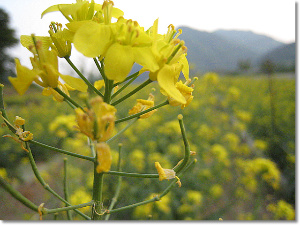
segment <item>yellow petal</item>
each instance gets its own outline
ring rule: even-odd
[[[58,85],[59,72],[57,70],[54,66],[48,63],[44,63],[43,66],[43,70],[44,68],[45,73],[43,73],[39,74],[43,81],[46,85],[52,87],[52,88],[56,88]]]
[[[136,62],[145,68],[149,71],[154,72],[158,70],[159,68],[159,67],[150,47],[133,47],[132,50],[134,55],[135,61]]]
[[[20,95],[23,95],[27,90],[31,84],[37,76],[36,72],[25,67],[21,65],[19,60],[17,59],[15,59],[16,69],[17,73],[17,77],[10,77],[8,78],[9,80]]]
[[[161,181],[165,179],[167,179],[164,169],[162,168],[159,162],[155,162],[155,166],[159,175],[159,181]]]
[[[31,35],[21,35],[20,38],[21,45],[32,51],[28,48],[34,46],[34,44],[33,39]],[[42,43],[42,49],[44,50],[48,50],[52,43],[52,41],[50,37],[44,36],[35,36],[36,41],[41,41]]]
[[[167,94],[169,96],[174,99],[178,102],[182,104],[186,104],[186,100],[184,97],[177,88],[176,89],[175,83],[178,78],[180,71],[178,71],[174,65],[170,65],[172,66],[166,64],[158,73],[157,76],[157,80],[160,86]]]
[[[57,4],[59,5],[54,5],[49,7],[45,10],[42,12],[41,17],[42,19],[44,15],[48,13],[53,12],[60,11],[60,8],[63,7],[68,7],[72,5],[70,4]]]
[[[188,61],[186,57],[186,55],[182,55],[179,60],[179,64],[180,62],[183,66],[182,72],[186,80],[190,79],[189,78],[189,65]]]
[[[99,80],[94,82],[94,87],[98,90],[100,90],[103,86],[104,88],[105,84],[104,80]]]
[[[111,29],[109,25],[107,25],[99,24],[95,22],[90,21],[85,23],[77,30],[77,31],[74,36],[74,45],[76,49],[84,55],[88,57],[93,57],[91,58],[97,57],[103,54],[106,49],[108,44],[109,44],[111,33]]]
[[[119,9],[114,7],[112,10],[112,17],[116,18],[117,19],[122,16],[124,16],[124,12],[123,11]]]
[[[73,88],[79,91],[83,92],[87,92],[88,87],[84,81],[82,79],[73,77],[72,76],[60,74],[60,76],[66,83],[67,84]]]
[[[124,80],[131,70],[134,63],[134,55],[131,46],[125,46],[118,44],[120,43],[116,43],[112,45],[111,45],[107,51],[104,61],[105,65],[105,73],[108,79],[113,80],[116,82],[120,82]]]

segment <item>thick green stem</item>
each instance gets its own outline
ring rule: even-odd
[[[97,163],[95,163],[94,175],[93,192],[93,198],[94,204],[92,210],[92,215],[91,219],[94,220],[101,220],[102,218],[102,213],[103,205],[102,198],[103,180],[104,173],[97,173],[96,169]]]
[[[64,57],[69,64],[85,83],[98,95],[102,97],[103,97],[103,94],[93,86],[94,85],[90,83],[87,79],[77,68],[70,59],[69,57]]]
[[[97,160],[94,163],[94,171],[93,192],[93,198],[94,204],[92,208],[92,220],[101,220],[102,218],[103,203],[102,201],[103,181],[104,173],[98,173],[96,168],[98,164]],[[111,95],[113,87],[113,80],[109,80],[106,76],[104,70],[104,65],[103,61],[104,60],[100,61],[101,65],[100,67],[98,60],[94,59],[95,62],[99,70],[103,77],[105,84],[105,91],[103,100],[108,104],[110,104],[111,99]],[[97,152],[96,153],[95,159],[97,159]]]
[[[122,122],[135,118],[137,118],[144,114],[156,109],[166,105],[169,104],[168,100],[165,100],[167,101],[161,103],[161,104],[155,106],[148,109],[132,115],[121,119],[115,121],[115,124],[117,124],[121,122]]]
[[[109,104],[110,104],[111,100],[111,95],[113,87],[113,80],[110,80],[106,79],[105,84],[105,89],[104,100],[103,98],[104,102],[105,102]]]
[[[152,83],[152,80],[149,79],[147,80],[139,86],[123,97],[112,103],[111,105],[115,106],[116,105],[122,102],[137,92],[148,85],[148,84]]]

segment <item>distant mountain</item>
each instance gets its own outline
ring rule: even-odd
[[[240,60],[246,60],[248,59],[253,60],[259,56],[256,52],[249,49],[241,45],[228,40],[216,34],[202,31],[195,30],[187,27],[179,27],[184,32],[180,35],[180,39],[184,40],[188,49],[188,60],[195,65],[197,70],[204,72],[213,70],[216,71],[226,71],[235,70],[237,66],[237,62]]]
[[[287,44],[279,47],[269,52],[261,57],[260,61],[269,60],[270,60],[274,63],[280,66],[291,66],[295,65],[295,57],[296,47],[295,43],[290,43],[292,44]]]
[[[194,64],[197,71],[202,72],[212,71],[221,72],[237,71],[239,62],[243,60],[250,60],[252,69],[258,68],[260,61],[264,55],[278,48],[286,46],[285,44],[263,35],[256,34],[250,31],[224,30],[220,30],[213,32],[208,32],[192,29],[188,27],[177,27],[184,32],[180,35],[180,39],[184,40],[188,49],[188,53],[187,57],[190,63]]]
[[[285,45],[284,44],[269,37],[263,35],[257,34],[251,31],[228,30],[227,30],[218,30],[212,33],[219,35],[229,41],[233,41],[235,43],[245,47],[253,51],[262,55],[265,54],[271,50],[269,49],[274,49],[283,45]]]

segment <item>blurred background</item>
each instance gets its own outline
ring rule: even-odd
[[[117,143],[123,142],[122,167],[125,172],[155,173],[154,162],[158,160],[164,168],[172,168],[182,158],[183,146],[178,123],[176,119],[179,113],[183,114],[189,140],[198,162],[191,172],[187,173],[182,180],[182,187],[174,190],[161,201],[111,216],[112,219],[216,220],[220,218],[227,220],[295,220],[295,49],[296,3],[290,0],[280,1],[190,1],[160,1],[114,0],[115,6],[125,12],[124,18],[136,20],[147,29],[159,17],[159,33],[166,33],[168,24],[172,24],[184,32],[178,37],[185,41],[188,51],[187,57],[190,63],[190,76],[200,78],[195,84],[194,99],[188,108],[183,110],[169,106],[160,110],[148,119],[139,121],[112,144],[114,162],[111,170],[116,170],[117,158]],[[70,3],[74,1],[36,0],[5,0],[0,2],[0,82],[5,84],[4,93],[5,104],[9,118],[13,120],[14,116],[19,115],[28,121],[27,129],[33,132],[35,139],[43,143],[86,155],[90,154],[85,138],[78,134],[73,128],[75,119],[73,111],[66,104],[54,102],[51,98],[40,95],[41,90],[33,85],[25,96],[19,96],[7,81],[7,76],[15,76],[14,57],[20,58],[22,64],[31,67],[29,58],[30,54],[19,42],[20,35],[25,34],[48,35],[50,21],[65,23],[68,22],[58,13],[47,14],[41,19],[41,12],[51,5],[62,3]],[[9,139],[0,138],[0,174],[4,177],[25,196],[38,205],[44,201],[47,208],[62,207],[61,203],[44,190],[33,175],[25,152],[19,148],[18,144]],[[68,157],[70,200],[73,205],[90,201],[93,175],[92,164]],[[120,207],[150,198],[153,194],[161,192],[168,183],[144,179],[124,178],[120,197],[116,207]],[[57,193],[62,193],[63,161],[62,156],[36,146],[32,146],[32,151],[44,178]],[[38,219],[38,215],[25,207],[9,196],[4,190],[0,188],[0,219]],[[73,49],[71,58],[79,69],[92,81],[100,79],[92,60],[86,59]],[[127,107],[118,110],[118,118],[126,116],[137,98],[146,98],[153,87],[157,89],[156,93],[156,103],[163,101],[164,97],[159,93],[157,83],[152,83],[141,93],[126,100]],[[105,193],[104,204],[108,206],[114,193],[117,178],[106,175],[104,189]],[[64,74],[76,75],[62,59],[59,70]],[[147,75],[142,74],[134,86],[147,79]],[[0,136],[8,133],[8,128],[0,128]],[[120,124],[116,130],[121,130],[127,124]],[[63,220],[67,216],[62,213],[57,217]],[[90,208],[82,209],[89,214]],[[51,215],[44,219],[54,219]],[[135,65],[133,71],[139,68]]]

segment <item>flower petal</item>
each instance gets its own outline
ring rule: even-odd
[[[79,29],[77,31],[74,36],[74,45],[76,49],[84,55],[88,57],[92,57],[93,58],[103,54],[106,49],[108,44],[109,44],[111,34],[111,30],[110,26],[96,23],[96,22],[89,21],[81,25]]]
[[[72,76],[60,74],[60,76],[66,83],[67,84],[73,88],[79,91],[83,92],[87,92],[88,87],[84,81],[82,79],[73,77]]]
[[[134,55],[131,46],[126,46],[118,44],[120,43],[116,43],[112,45],[111,45],[107,51],[106,54],[104,61],[105,65],[105,73],[108,79],[116,81],[116,82],[120,82],[124,80],[131,70],[132,67],[134,63]]]
[[[182,104],[186,104],[186,100],[184,97],[177,88],[176,89],[175,83],[178,78],[180,71],[176,70],[176,68],[174,65],[170,65],[172,66],[166,64],[158,73],[157,76],[157,80],[160,86],[167,94],[169,96],[176,100],[178,102]]]
[[[134,55],[135,61],[136,62],[145,68],[149,71],[154,72],[158,70],[159,68],[159,67],[155,58],[152,52],[151,47],[133,47],[132,50]]]
[[[29,47],[34,46],[33,37],[30,35],[21,35],[20,37],[20,41],[22,45],[22,46],[26,47],[29,51],[33,51],[29,49],[31,48]],[[52,41],[50,37],[46,36],[35,36],[35,39],[42,42],[42,49],[44,50],[48,50],[51,45],[52,45]]]
[[[189,78],[189,65],[188,61],[186,57],[186,53],[185,55],[182,55],[179,60],[179,63],[183,65],[183,67],[182,72],[186,80],[190,79]]]
[[[27,90],[31,84],[37,76],[36,72],[25,67],[21,65],[19,59],[15,59],[16,68],[17,72],[17,77],[10,77],[8,78],[9,80],[20,95],[23,95]]]

